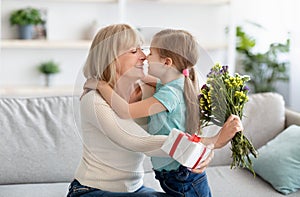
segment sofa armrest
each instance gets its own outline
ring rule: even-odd
[[[286,128],[293,124],[298,125],[300,126],[300,113],[294,111],[286,108],[285,111],[285,126]]]

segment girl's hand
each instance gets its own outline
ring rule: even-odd
[[[91,79],[87,79],[85,83],[83,88],[84,90],[87,89],[96,90],[98,82],[98,80],[93,78],[89,78]]]
[[[102,84],[103,85],[108,84],[104,81],[98,81],[97,79],[91,78],[89,80],[88,78],[84,84],[83,89],[84,90],[80,98],[80,99],[91,90],[96,90],[100,88]]]
[[[83,87],[83,92],[81,96],[80,95],[80,100],[81,100],[83,96],[89,92],[91,90],[95,90],[97,86],[98,81],[97,79],[89,78],[91,79],[87,79]]]
[[[104,88],[111,88],[106,81],[99,80],[101,81],[97,81],[97,83],[96,87],[98,90],[99,91],[103,89]]]
[[[215,145],[216,148],[220,148],[224,146],[234,137],[236,133],[241,131],[244,129],[241,121],[239,117],[235,115],[231,115],[224,124],[219,133],[217,141]]]

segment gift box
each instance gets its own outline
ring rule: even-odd
[[[189,134],[174,128],[175,129],[172,129],[168,137],[164,143],[161,149],[168,154],[174,159],[184,166],[193,169],[197,167],[201,162],[205,160],[211,151],[212,150],[200,142],[201,141],[201,137],[195,134],[193,135],[189,135]]]

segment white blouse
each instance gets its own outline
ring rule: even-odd
[[[131,119],[120,119],[118,116],[106,102],[96,91],[91,91],[82,97],[80,104],[83,151],[82,158],[74,177],[83,185],[89,186],[103,190],[118,192],[132,192],[143,186],[143,179],[144,171],[143,167],[144,153],[149,156],[156,156],[169,157],[160,148],[168,136],[156,135],[154,136],[149,134]]]

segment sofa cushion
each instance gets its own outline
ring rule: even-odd
[[[250,100],[245,106],[245,111],[243,120],[243,124],[245,129],[245,134],[252,140],[254,147],[258,148],[262,146],[275,137],[279,133],[284,130],[285,124],[285,103],[282,95],[275,93],[261,93],[259,94],[255,94],[251,95]]]
[[[258,150],[260,156],[256,159],[252,158],[255,172],[260,176],[267,181],[278,191],[284,194],[288,194],[297,191],[300,187],[300,178],[299,174],[300,170],[300,145],[299,141],[300,137],[300,126],[292,125],[280,134],[274,139],[269,142]]]
[[[255,197],[253,196],[262,197],[283,197],[283,195],[272,188],[273,187],[258,176],[254,177],[250,171],[243,169],[230,169],[230,166],[216,166],[214,167],[210,167],[206,170],[210,187],[212,191],[212,196],[221,197]],[[289,195],[289,197],[300,197],[300,191],[298,191]]]
[[[1,149],[0,154],[0,160],[1,164],[0,173],[0,184],[8,184],[50,182],[67,182],[72,180],[76,168],[79,162],[81,155],[81,141],[79,137],[79,132],[74,120],[74,112],[73,101],[77,101],[79,97],[65,96],[58,97],[32,98],[0,98],[0,145]]]
[[[265,144],[283,130],[285,125],[285,104],[282,96],[276,93],[261,93],[259,94],[253,94],[249,96],[249,102],[245,104],[244,112],[244,116],[242,120],[244,128],[244,134],[251,140],[253,144],[257,149]],[[231,163],[231,157],[230,142],[226,146],[221,149],[215,151],[215,156],[211,163],[211,166],[218,165],[227,165]],[[218,128],[213,127],[208,130],[213,130],[218,131]]]
[[[0,196],[3,197],[39,197],[43,196],[52,197],[65,197],[68,191],[68,188],[70,183],[46,183],[44,184],[22,184],[4,185],[0,185]]]

